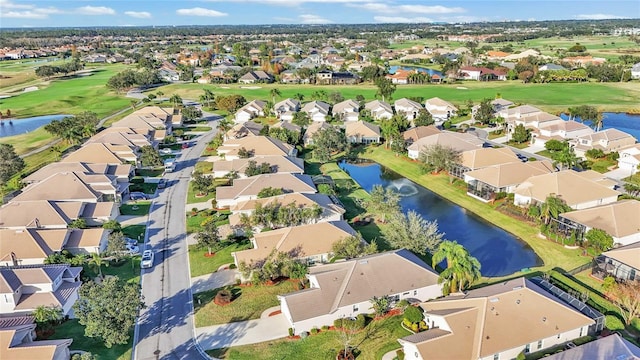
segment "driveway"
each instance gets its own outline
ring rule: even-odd
[[[195,329],[197,341],[202,348],[206,350],[258,343],[283,338],[288,336],[288,329],[290,325],[283,314],[279,314],[268,318],[237,322],[200,328]]]
[[[200,292],[214,289],[222,287],[228,285],[232,285],[236,283],[236,278],[239,278],[241,276],[237,270],[223,270],[217,272],[201,276],[191,278],[191,286],[193,294]]]

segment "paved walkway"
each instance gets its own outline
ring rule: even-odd
[[[397,357],[397,353],[396,352],[398,349],[390,351],[386,353],[385,353],[381,359],[384,360],[392,360],[396,358]]]
[[[260,319],[265,319],[270,317],[269,315],[274,312],[276,311],[280,311],[281,309],[280,305],[269,308],[262,312]]]
[[[200,292],[214,289],[229,285],[232,285],[236,283],[236,278],[239,278],[240,274],[237,270],[225,270],[201,276],[191,278],[191,286],[193,294]]]
[[[290,325],[283,314],[273,316],[262,319],[251,320],[199,328],[195,329],[197,341],[202,348],[206,350],[258,343],[283,338],[288,336],[288,329]]]

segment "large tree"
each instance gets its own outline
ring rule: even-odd
[[[529,130],[526,129],[523,124],[518,124],[514,129],[512,136],[512,141],[513,141],[519,144],[525,142],[529,140],[530,134]]]
[[[62,313],[62,309],[58,306],[52,306],[40,305],[33,311],[32,315],[38,327],[44,330],[47,330],[51,328],[54,322],[60,321],[63,317]]]
[[[603,230],[595,228],[591,228],[585,235],[585,238],[590,246],[592,246],[600,251],[606,251],[612,248],[614,243],[612,236],[607,233]]]
[[[567,212],[573,210],[565,203],[567,202],[556,196],[550,195],[546,198],[544,203],[540,205],[540,214],[545,224],[549,224],[552,219],[557,219],[561,213]]]
[[[0,144],[0,182],[5,183],[12,177],[16,174],[23,170],[25,166],[24,160],[17,155],[14,148],[12,144]]]
[[[624,319],[626,324],[630,325],[634,319],[640,318],[640,282],[637,280],[628,280],[614,285],[612,290],[614,302],[619,308],[621,314]]]
[[[411,209],[407,214],[400,212],[394,213],[389,219],[387,226],[383,228],[383,233],[389,244],[395,248],[404,248],[412,251],[423,256],[427,253],[433,253],[441,242],[444,234],[438,231],[438,226],[437,221],[427,221],[421,215]]]
[[[332,245],[332,251],[334,256],[349,259],[371,254],[376,253],[377,251],[377,245],[375,241],[373,241],[368,245],[359,234],[354,236],[350,236],[339,240]]]
[[[575,154],[575,150],[567,144],[566,146],[559,151],[553,152],[550,157],[554,160],[554,165],[560,165],[564,169],[570,169],[576,167],[580,168],[581,159]]]
[[[572,108],[568,108],[571,116],[580,118],[580,120],[585,121],[591,121],[596,131],[599,131],[602,127],[602,118],[603,120],[602,114],[596,107],[588,105],[583,105]]]
[[[396,85],[389,79],[382,77],[378,77],[380,78],[376,78],[374,82],[378,90],[377,89],[376,96],[382,97],[382,101],[386,101],[391,99],[392,94],[396,91]]]
[[[461,156],[460,152],[451,147],[445,146],[438,144],[433,144],[423,148],[419,155],[419,161],[425,164],[429,168],[430,168],[437,173],[443,170],[451,170],[452,166],[460,161]]]
[[[193,189],[197,192],[198,195],[204,195],[208,194],[209,190],[214,182],[212,177],[203,175],[200,171],[196,171],[193,176],[192,185]]]
[[[483,124],[489,124],[494,117],[493,107],[491,103],[491,99],[484,99],[479,105],[478,109],[473,118]]]
[[[221,237],[219,233],[219,229],[214,220],[210,220],[205,223],[200,231],[195,235],[197,242],[198,247],[204,249],[208,249],[214,252],[220,250],[223,246],[223,242]]]
[[[129,333],[134,325],[139,309],[145,306],[140,295],[140,286],[136,283],[126,283],[121,281],[116,277],[105,278],[100,284],[91,281],[82,285],[79,291],[79,298],[73,306],[74,312],[80,323],[85,326],[85,337],[96,337],[103,340],[107,349],[117,344],[126,344],[130,337]]]
[[[99,122],[96,114],[92,112],[83,112],[77,115],[63,118],[62,120],[55,120],[44,126],[44,130],[55,136],[57,136],[72,144],[78,143],[85,138],[88,138],[96,133],[96,127]]]
[[[420,110],[418,115],[413,121],[413,125],[417,127],[420,126],[426,126],[433,125],[435,122],[431,113],[426,110]]]
[[[458,291],[462,291],[469,287],[473,282],[480,278],[481,274],[480,270],[481,266],[479,262],[475,257],[471,256],[467,249],[455,241],[448,241],[446,240],[440,243],[437,251],[433,254],[432,265],[434,267],[445,259],[448,266],[439,275],[438,283],[444,283],[443,290],[443,295]]]
[[[276,102],[276,97],[280,97],[281,95],[281,91],[277,88],[273,88],[269,90],[271,91],[269,92],[272,99],[272,103],[275,104]]]
[[[385,188],[380,185],[374,185],[370,193],[370,197],[368,201],[366,201],[365,205],[368,211],[376,215],[384,222],[386,221],[386,216],[391,216],[400,211],[400,203],[399,205],[400,198],[399,193],[394,190],[390,187]]]
[[[314,146],[313,155],[314,159],[324,163],[330,161],[332,156],[337,153],[348,149],[348,144],[346,136],[339,128],[333,126],[328,128],[320,130],[313,135],[313,142]]]
[[[140,162],[142,166],[147,167],[159,166],[163,165],[163,161],[157,149],[150,145],[146,145],[140,148],[141,155],[140,156]]]

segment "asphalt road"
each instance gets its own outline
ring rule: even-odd
[[[153,203],[149,217],[147,237],[147,245],[155,252],[154,267],[142,270],[142,293],[146,307],[141,311],[135,331],[133,359],[145,360],[150,359],[210,359],[198,346],[194,338],[193,308],[188,259],[188,247],[186,237],[185,206],[188,184],[192,170],[200,155],[216,132],[214,123],[210,123],[214,130],[199,138],[195,146],[182,150],[175,172],[166,173],[167,187],[159,192]]]

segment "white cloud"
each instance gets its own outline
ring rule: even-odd
[[[309,14],[304,14],[299,16],[300,20],[302,24],[327,24],[332,23],[332,21],[321,17],[317,15]]]
[[[426,23],[433,22],[433,19],[422,17],[418,17],[412,18],[397,16],[374,16],[374,21],[381,23]]]
[[[206,0],[212,2],[223,2],[230,3],[228,2],[239,3],[248,3],[252,2],[269,5],[284,6],[297,6],[301,5],[305,3],[360,3],[372,0]]]
[[[576,16],[577,19],[586,20],[593,20],[612,19],[621,19],[625,17],[609,14],[605,14],[599,13],[597,14],[581,14]]]
[[[62,13],[62,11],[54,7],[36,7],[35,5],[25,4],[16,4],[6,0],[0,0],[0,18],[11,18],[34,19],[45,19],[49,17],[49,15]]]
[[[374,12],[389,14],[399,14],[403,16],[400,17],[406,17],[403,15],[419,14],[443,14],[462,13],[466,12],[466,9],[459,7],[447,7],[439,5],[432,6],[422,5],[391,5],[383,3],[371,3],[359,4],[349,4],[349,6],[355,7]]]
[[[187,9],[179,9],[175,12],[179,15],[188,16],[195,16],[216,17],[220,17],[227,16],[228,14],[216,10],[208,9],[197,7],[193,8]]]
[[[295,19],[286,17],[273,17],[274,20],[284,22],[291,22],[295,21]]]
[[[108,7],[100,6],[83,6],[85,7],[80,7],[76,9],[76,13],[83,15],[115,15],[116,13],[114,9]]]
[[[129,16],[131,17],[144,19],[146,18],[150,18],[152,17],[151,13],[144,11],[139,12],[137,11],[125,11],[124,14]]]

